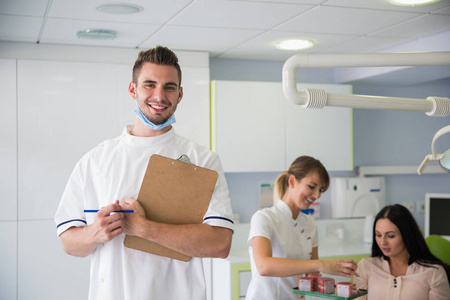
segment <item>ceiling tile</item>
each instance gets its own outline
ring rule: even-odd
[[[287,19],[291,18],[313,7],[309,5],[277,4],[271,3],[232,1],[206,0],[197,0],[185,10],[170,21],[170,25],[184,25],[202,27],[207,27],[251,29],[268,29],[283,22]]]
[[[70,44],[115,46],[126,47],[136,47],[149,36],[156,31],[160,27],[157,25],[121,23],[109,23],[94,21],[86,21],[50,18],[47,21],[41,40],[42,43],[55,43]],[[118,35],[116,39],[112,40],[99,40],[79,39],[76,35],[77,32],[86,29],[107,29],[117,31]]]
[[[447,7],[431,12],[434,14],[441,14],[450,15],[450,3],[448,0],[449,4]]]
[[[145,7],[142,12],[129,15],[109,15],[96,10],[97,6],[115,2],[110,0],[0,0],[0,41],[7,41],[57,44],[86,45],[129,48],[151,47],[157,44],[163,44],[178,50],[208,51],[212,57],[273,60],[284,60],[294,54],[274,48],[274,42],[287,38],[308,38],[315,42],[315,47],[293,53],[335,53],[340,52],[357,53],[396,51],[450,51],[446,38],[436,38],[429,42],[429,37],[442,36],[442,32],[450,32],[450,0],[445,0],[429,5],[412,7],[391,5],[387,0],[171,0],[129,0],[117,2],[132,3]],[[100,41],[78,39],[75,32],[88,28],[117,30],[119,35],[116,40]]]
[[[389,26],[406,20],[410,18],[420,15],[402,12],[394,12],[374,10],[366,10],[349,8],[333,7],[329,7],[321,6],[291,20],[276,28],[280,30],[297,30],[304,32],[347,34],[352,34],[363,35]]]
[[[409,42],[411,39],[399,38],[394,38],[372,37],[360,37],[353,39],[331,47],[319,52],[324,53],[369,53],[378,52],[384,49],[395,46],[399,44]]]
[[[253,37],[261,33],[261,30],[242,30],[218,28],[199,28],[183,26],[166,26],[150,38],[143,43],[141,47],[153,47],[156,45],[163,45],[170,48],[187,50],[210,51],[212,56],[222,52],[226,49],[236,46]]]
[[[115,2],[117,1],[93,0],[60,0],[58,1],[54,1],[49,14],[50,17],[66,18],[87,20],[120,22],[141,23],[161,24],[168,21],[180,10],[184,9],[193,0],[166,0],[162,1],[156,0],[133,0],[132,3],[144,7],[143,11],[133,14],[120,15],[114,14],[109,14],[95,10],[97,7],[104,4],[117,3],[126,3],[130,1]]]
[[[450,30],[450,16],[440,15],[425,15],[418,18],[413,19],[402,23],[371,34],[371,36],[397,37],[412,38],[420,38],[426,36],[432,35],[449,30]]]
[[[12,16],[6,15],[0,15],[0,40],[11,41],[37,42],[43,18],[41,17]]]
[[[316,34],[276,31],[269,31],[239,46],[220,54],[219,57],[237,57],[243,59],[279,60],[284,60],[295,54],[299,54],[314,53],[340,43],[354,37],[350,36]],[[294,38],[310,39],[314,41],[315,45],[311,48],[295,51],[289,51],[277,49],[275,46],[276,42],[286,39],[292,39]]]
[[[47,6],[48,0],[32,0],[34,1],[26,0],[0,0],[0,14],[10,15],[31,16],[44,16]]]
[[[382,10],[399,11],[421,13],[427,13],[446,7],[450,6],[449,0],[445,0],[427,5],[404,6],[391,4],[388,0],[328,0],[322,5],[328,6],[332,6],[349,7],[358,8],[373,9]]]
[[[287,4],[285,3],[294,4],[305,4],[312,5],[310,4],[317,5],[318,5],[324,2],[326,2],[326,0],[219,0],[222,1],[229,1],[248,2],[266,2],[282,4]]]

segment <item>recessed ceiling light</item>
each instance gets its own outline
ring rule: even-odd
[[[79,38],[86,39],[107,40],[111,40],[116,38],[117,37],[117,33],[116,31],[100,29],[88,29],[77,32],[77,37]]]
[[[108,4],[102,5],[96,8],[99,11],[104,13],[113,14],[130,14],[137,13],[143,10],[143,7],[134,4],[122,3],[111,3],[113,4]]]
[[[313,46],[313,42],[309,40],[296,39],[294,40],[286,40],[279,42],[276,43],[276,47],[279,49],[286,50],[297,50],[309,48]]]
[[[392,4],[397,5],[406,6],[425,5],[441,1],[439,0],[389,0]]]

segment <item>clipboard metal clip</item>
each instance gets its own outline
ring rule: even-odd
[[[184,154],[180,156],[177,160],[180,161],[190,164],[192,164],[189,158],[186,154]]]

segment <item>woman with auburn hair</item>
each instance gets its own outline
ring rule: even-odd
[[[246,300],[283,299],[298,299],[299,295],[293,293],[292,289],[298,285],[298,279],[302,274],[322,272],[328,274],[351,277],[355,276],[356,263],[352,259],[323,261],[318,260],[318,237],[316,225],[312,217],[301,212],[301,210],[308,209],[311,204],[320,198],[321,194],[329,188],[329,175],[320,161],[308,156],[303,156],[296,159],[287,171],[280,174],[275,183],[275,188],[280,198],[274,206],[257,211],[252,217],[250,231],[248,240],[251,263],[252,277],[246,296]]]

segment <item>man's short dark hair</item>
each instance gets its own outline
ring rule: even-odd
[[[142,67],[144,63],[148,62],[160,65],[174,66],[177,70],[179,77],[179,86],[181,86],[182,73],[180,67],[178,63],[178,59],[174,52],[166,47],[160,46],[159,45],[154,48],[144,51],[140,52],[136,61],[134,65],[133,70],[132,79],[134,84],[137,85],[138,83],[138,78]]]

